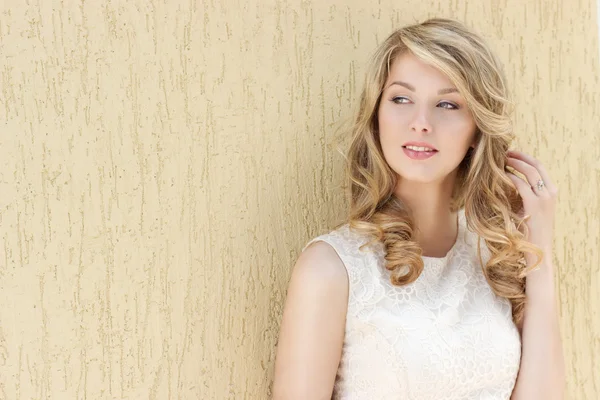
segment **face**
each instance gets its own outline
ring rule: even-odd
[[[439,183],[455,176],[459,165],[464,158],[469,147],[474,146],[476,125],[463,97],[458,92],[447,76],[435,68],[421,61],[408,51],[397,57],[392,64],[389,76],[385,84],[378,110],[378,117],[380,140],[384,156],[388,164],[397,174],[399,183],[406,180],[421,183]],[[411,142],[422,143],[420,147],[428,147],[438,151],[431,152],[413,151],[404,147]]]

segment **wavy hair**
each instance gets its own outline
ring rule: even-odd
[[[482,38],[457,21],[440,18],[433,18],[418,24],[403,27],[393,32],[376,50],[366,71],[364,86],[357,105],[357,110],[350,123],[351,140],[346,159],[347,194],[349,198],[349,225],[354,228],[375,238],[364,245],[377,241],[383,242],[386,253],[386,268],[391,271],[391,283],[398,286],[414,282],[423,270],[422,250],[413,237],[415,225],[410,210],[394,193],[397,181],[397,175],[386,162],[379,142],[377,112],[386,80],[395,57],[407,51],[443,72],[456,86],[466,101],[476,123],[476,147],[470,149],[458,167],[457,176],[450,206],[451,212],[464,208],[468,227],[479,235],[490,251],[490,257],[484,265],[479,245],[477,251],[483,273],[495,294],[511,301],[513,321],[516,325],[522,321],[525,304],[525,278],[528,272],[541,264],[543,253],[539,248],[526,241],[527,227],[523,222],[529,217],[521,215],[522,201],[512,182],[504,173],[506,166],[506,152],[514,138],[510,116],[512,104],[508,97],[505,76],[499,61]],[[528,269],[524,260],[524,252],[537,254],[538,262]]]

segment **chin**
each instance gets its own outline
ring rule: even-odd
[[[438,182],[444,179],[442,175],[442,177],[438,176],[416,174],[399,174],[399,180],[405,182],[409,182],[421,184],[429,184]]]
[[[454,168],[447,166],[443,168],[432,168],[434,165],[410,166],[405,166],[403,165],[396,168],[392,168],[398,177],[398,181],[412,182],[418,184],[428,184],[441,183],[450,178],[454,173],[458,171],[458,165]]]

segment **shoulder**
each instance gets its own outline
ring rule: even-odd
[[[314,279],[335,278],[336,282],[331,284],[338,284],[344,287],[338,287],[339,290],[343,289],[344,296],[351,292],[353,284],[358,280],[368,279],[367,275],[373,274],[374,265],[378,264],[383,254],[383,246],[377,242],[365,245],[373,240],[366,234],[350,227],[350,224],[344,224],[326,233],[311,239],[303,248],[296,267],[300,270],[311,268],[316,271],[302,271],[307,274],[311,273],[315,274]]]
[[[319,289],[325,291],[324,295],[331,296],[341,295],[347,298],[349,278],[349,271],[353,262],[352,254],[357,246],[356,238],[357,234],[351,231],[349,224],[343,224],[334,229],[313,238],[307,242],[301,251],[292,272],[292,279],[296,284],[312,288],[313,293]]]
[[[331,247],[337,254],[341,260],[345,260],[346,257],[359,256],[365,252],[370,252],[376,249],[377,244],[373,242],[371,237],[367,234],[351,227],[349,223],[345,223],[331,230],[308,241],[302,250],[303,251],[316,242],[324,242],[330,245]],[[370,246],[361,247],[371,242]]]
[[[300,279],[305,280],[307,284],[327,285],[328,286],[341,284],[344,279],[347,283],[347,276],[346,267],[342,258],[331,238],[331,234],[326,234],[318,237],[310,241],[303,249],[297,260],[293,273],[301,277]]]
[[[278,342],[273,389],[275,399],[308,398],[330,398],[341,355],[344,337],[346,313],[348,300],[348,278],[343,262],[330,244],[321,240],[312,240],[302,251],[293,268],[286,298]]]

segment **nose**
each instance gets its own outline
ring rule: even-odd
[[[415,107],[415,114],[412,119],[410,123],[410,129],[415,132],[422,133],[428,133],[432,131],[432,127],[428,117],[426,107]]]

